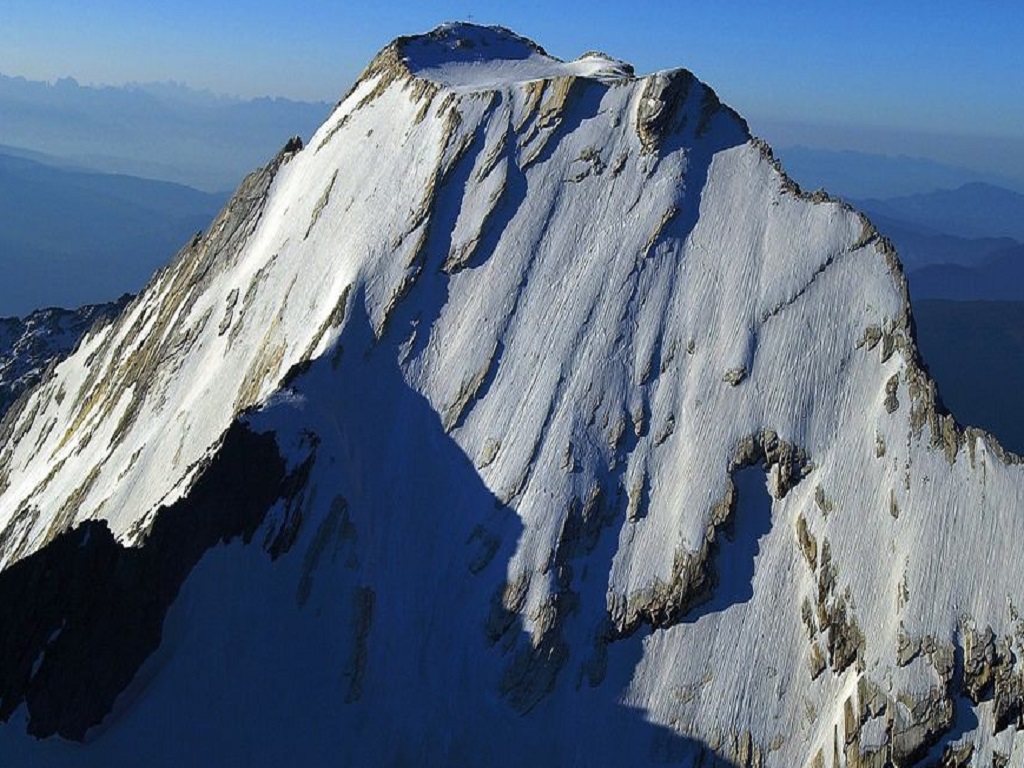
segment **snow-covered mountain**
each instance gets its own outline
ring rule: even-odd
[[[0,752],[14,765],[636,765],[657,764],[816,765],[1019,764],[1024,758],[1023,620],[1024,477],[1017,457],[943,413],[916,353],[906,282],[894,251],[861,214],[824,195],[804,196],[738,115],[684,69],[637,77],[628,65],[595,52],[565,63],[505,29],[455,24],[387,45],[305,148],[293,141],[265,168],[249,177],[206,235],[186,247],[110,325],[92,332],[0,426]]]
[[[0,318],[0,419],[21,393],[38,383],[50,365],[59,361],[72,352],[83,335],[97,322],[109,322],[117,316],[131,298],[126,295],[115,302],[85,306],[70,310],[55,307],[37,310],[22,318],[14,317]]]

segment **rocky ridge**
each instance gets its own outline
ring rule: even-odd
[[[115,302],[86,306],[76,309],[49,308],[38,310],[22,318],[0,318],[0,420],[22,393],[30,389],[43,378],[48,368],[73,352],[82,337],[98,323],[109,323],[120,313],[131,297],[125,296]]]

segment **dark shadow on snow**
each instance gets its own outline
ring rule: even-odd
[[[733,474],[737,497],[736,508],[727,526],[719,531],[712,554],[715,582],[708,600],[694,608],[684,616],[683,623],[693,623],[705,616],[723,611],[731,606],[745,603],[753,599],[753,584],[757,557],[760,552],[760,540],[770,532],[772,523],[772,499],[767,489],[765,471],[759,466],[749,466]]]
[[[408,386],[397,363],[399,340],[375,341],[358,293],[352,300],[354,311],[339,342],[345,350],[338,372],[329,371],[323,358],[295,383],[298,391],[309,393],[334,387],[330,405],[340,429],[334,437],[325,436],[317,451],[324,459],[332,449],[347,457],[348,466],[335,466],[332,476],[342,484],[360,540],[360,578],[369,584],[392,584],[392,593],[378,588],[363,701],[375,713],[382,696],[401,703],[379,722],[380,734],[361,733],[359,738],[372,746],[367,757],[391,742],[432,743],[442,730],[451,750],[447,756],[395,752],[394,758],[426,765],[450,762],[460,746],[476,742],[474,758],[485,765],[520,765],[531,760],[553,765],[616,765],[628,753],[636,762],[720,765],[704,745],[646,720],[643,712],[623,707],[618,700],[643,652],[639,635],[610,648],[611,672],[602,684],[592,687],[579,676],[595,649],[585,641],[590,628],[575,626],[581,618],[605,616],[605,583],[618,533],[613,525],[599,531],[597,546],[566,561],[577,574],[571,588],[580,605],[567,618],[566,639],[574,641],[549,691],[524,713],[512,705],[517,693],[500,690],[517,656],[528,654],[533,643],[520,615],[502,611],[500,594],[512,574],[509,567],[523,531],[519,516],[495,497],[463,451],[444,430],[439,416],[427,400]],[[403,634],[412,606],[433,605],[431,627],[449,629]],[[619,510],[614,522],[624,520],[625,498],[609,488],[609,503]],[[448,659],[469,659],[470,670],[446,667]],[[476,684],[467,692],[456,687],[469,671]],[[492,558],[480,568],[488,543],[494,547]],[[374,529],[374,541],[364,546],[363,531]],[[496,640],[494,620],[508,622]]]
[[[678,213],[662,232],[662,239],[678,239],[681,243],[693,232],[699,220],[701,197],[705,188],[712,162],[716,154],[748,142],[750,138],[746,123],[728,107],[720,106],[705,119],[702,115],[704,94],[714,94],[706,85],[693,86],[683,106],[685,110],[674,131],[666,135],[659,149],[659,158],[681,151],[685,152],[687,163],[680,197],[677,203]]]
[[[943,760],[946,748],[951,748],[967,734],[977,729],[980,723],[974,706],[969,698],[956,690],[955,682],[949,687],[954,707],[953,720],[950,729],[939,737],[927,753],[926,764],[931,765],[953,764]],[[956,638],[953,644],[954,654],[954,669],[951,681],[964,681],[965,652],[962,638]]]
[[[289,476],[271,435],[256,435],[237,421],[228,431],[216,456],[208,463],[188,497],[160,510],[143,546],[127,548],[116,541],[104,521],[88,521],[60,535],[38,551],[0,572],[0,719],[6,721],[22,703],[27,707],[29,732],[40,737],[55,735],[79,741],[108,714],[116,698],[160,643],[164,615],[193,567],[210,548],[238,537],[248,541],[275,500],[289,494],[308,466]]]
[[[315,764],[340,753],[352,765],[446,765],[469,753],[488,765],[521,765],[525,759],[561,765],[611,765],[628,753],[635,763],[714,764],[704,745],[647,721],[642,712],[620,706],[618,699],[643,651],[638,636],[613,647],[613,673],[598,687],[577,686],[576,671],[591,649],[573,648],[551,691],[525,716],[499,692],[506,670],[532,639],[514,613],[499,642],[489,644],[486,626],[499,600],[523,528],[513,509],[501,506],[457,444],[445,433],[436,410],[407,384],[397,363],[397,346],[377,343],[357,295],[351,305],[357,308],[338,342],[344,348],[336,371],[328,354],[294,377],[291,385],[304,399],[301,409],[284,400],[253,418],[280,422],[301,435],[316,426],[315,461],[289,480],[268,436],[235,427],[188,497],[160,513],[151,536],[136,549],[116,545],[103,523],[92,523],[61,535],[40,551],[0,575],[2,606],[0,677],[27,687],[31,732],[77,738],[110,711],[111,704],[159,643],[163,620],[183,581],[210,547],[239,535],[248,543],[277,498],[300,497],[317,483],[344,496],[350,551],[311,571],[310,600],[357,607],[371,591],[372,620],[367,628],[362,671],[342,674],[347,688],[338,693],[338,671],[352,655],[354,624],[306,626],[325,633],[326,655],[290,654],[280,643],[280,622],[294,622],[312,608],[296,608],[294,593],[253,595],[244,572],[223,583],[204,579],[190,587],[190,600],[215,604],[258,600],[265,625],[249,624],[244,636],[217,636],[217,626],[198,627],[214,655],[232,647],[268,646],[255,655],[280,660],[263,668],[256,682],[245,665],[223,664],[205,677],[186,676],[172,687],[187,705],[166,707],[159,733],[195,735],[168,744],[168,760],[244,754],[251,765]],[[311,534],[323,529],[331,498],[306,507],[293,543],[273,565],[284,575],[309,558]],[[118,725],[144,699],[137,690],[88,739],[99,747],[125,737]],[[172,655],[143,676],[146,686],[182,668]],[[19,702],[8,685],[3,702],[8,716]],[[299,710],[287,704],[298,690],[306,705]]]

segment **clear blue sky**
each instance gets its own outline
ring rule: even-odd
[[[264,0],[89,0],[13,0],[0,3],[0,72],[43,80],[71,74],[84,83],[173,80],[223,93],[336,100],[379,48],[396,35],[424,31],[445,20],[471,18],[482,23],[501,23],[537,41],[556,57],[572,58],[594,47],[633,63],[639,72],[675,66],[688,67],[755,123],[761,119],[1019,139],[1024,137],[1024,3],[1002,0],[949,3],[921,2],[719,2],[558,2],[535,0],[371,4],[304,0],[292,3]]]

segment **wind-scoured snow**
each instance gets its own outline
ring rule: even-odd
[[[185,249],[110,326],[95,333],[24,402],[0,448],[0,562],[7,567],[86,519],[103,519],[125,545],[143,546],[159,506],[184,497],[236,417],[274,435],[291,468],[315,457],[300,503],[272,508],[261,536],[211,552],[199,563],[167,617],[163,644],[86,747],[96,762],[237,759],[266,766],[292,760],[353,764],[690,764],[706,751],[742,765],[860,764],[876,748],[910,762],[971,740],[977,759],[1022,754],[1013,725],[991,731],[1019,673],[1007,654],[1024,650],[1018,610],[1024,603],[1024,475],[991,438],[942,416],[914,348],[905,281],[892,251],[862,216],[837,200],[801,195],[738,116],[684,69],[634,79],[629,67],[596,53],[565,64],[504,29],[449,25],[387,47],[304,150],[292,148],[251,179],[205,237]],[[1007,677],[972,707],[961,661],[987,626],[995,637],[989,666]],[[56,765],[81,755],[61,744],[21,741],[14,720],[0,732],[0,748]],[[273,562],[258,546],[287,528],[300,509],[294,543]],[[959,735],[946,704],[983,724]]]

